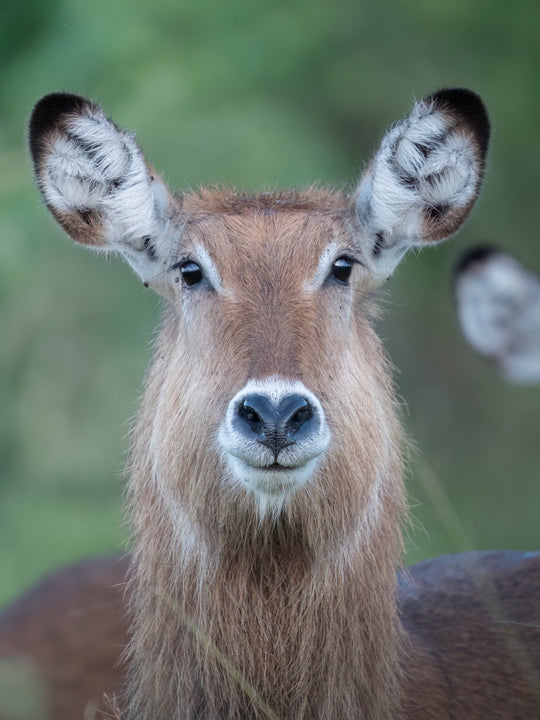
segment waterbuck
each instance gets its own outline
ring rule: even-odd
[[[70,94],[49,94],[35,106],[30,125],[30,143],[38,185],[52,215],[74,240],[98,251],[123,255],[143,282],[164,298],[164,315],[131,441],[128,496],[134,538],[128,592],[131,629],[125,655],[126,680],[119,697],[122,717],[128,720],[352,719],[537,718],[540,711],[540,553],[491,552],[444,557],[400,572],[406,507],[403,474],[405,443],[388,361],[371,323],[376,310],[374,295],[409,249],[436,243],[455,233],[469,214],[481,186],[489,133],[487,113],[476,93],[448,88],[415,104],[409,116],[390,129],[352,194],[322,188],[248,195],[218,188],[173,195],[143,157],[131,134],[118,129],[95,103]],[[102,612],[112,629],[121,623],[123,600],[110,597],[112,559],[102,593],[110,592]],[[91,669],[96,644],[111,666],[119,652],[104,633],[101,643],[92,643],[83,662]],[[63,572],[48,582],[49,595],[66,580]],[[101,597],[96,589],[82,596],[98,609]],[[79,573],[78,589],[96,568],[93,563]],[[85,694],[111,688],[90,685],[80,672]],[[126,568],[120,563],[112,574],[122,583]],[[29,625],[35,617],[29,610],[22,621]]]

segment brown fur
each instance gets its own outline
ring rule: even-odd
[[[184,243],[202,242],[214,259],[232,298],[200,297],[196,323],[169,310],[164,321],[135,430],[131,464],[130,496],[136,540],[132,607],[135,620],[130,648],[131,676],[127,694],[130,718],[262,718],[266,716],[186,625],[187,616],[279,718],[394,718],[399,699],[401,642],[395,602],[395,569],[401,554],[400,524],[404,509],[400,439],[391,386],[380,345],[365,316],[341,309],[335,292],[303,293],[303,282],[313,277],[320,253],[336,233],[345,238],[351,232],[334,207],[340,202],[332,196],[329,213],[305,211],[318,197],[297,197],[285,212],[270,199],[229,199],[221,193],[204,193],[184,201],[184,207],[200,206],[188,226]],[[260,521],[252,496],[227,489],[226,475],[213,438],[231,397],[250,379],[273,375],[300,379],[322,400],[336,441],[316,477],[289,501],[279,518]],[[188,512],[200,535],[192,556],[183,559],[179,529],[155,484],[156,475]],[[374,493],[378,474],[382,476],[381,514],[372,526],[367,518],[359,533],[358,524]],[[226,210],[223,215],[211,215],[218,206]],[[311,252],[297,238],[305,237]]]
[[[25,695],[34,696],[40,711],[34,719],[61,720],[90,720],[99,707],[104,710],[103,694],[119,692],[125,669],[119,660],[126,643],[128,620],[124,607],[127,565],[127,558],[108,557],[87,560],[51,574],[0,613],[0,673],[21,672],[29,676],[29,681],[13,687],[13,696],[7,698],[0,693],[0,720],[19,720],[22,716],[13,710],[14,715],[7,709],[19,706],[14,695],[24,689]]]
[[[95,213],[82,210],[77,213],[67,213],[61,214],[57,212],[52,208],[49,208],[51,212],[59,224],[69,233],[72,238],[81,243],[94,248],[104,247],[105,243],[103,235],[103,226],[102,219]]]

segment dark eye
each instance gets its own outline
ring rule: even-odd
[[[186,261],[181,265],[180,269],[184,283],[189,286],[195,285],[202,280],[203,274],[201,269],[199,265],[192,261]]]
[[[346,285],[350,277],[352,271],[353,261],[352,259],[346,256],[341,256],[335,260],[332,266],[331,271],[332,276],[337,280]]]

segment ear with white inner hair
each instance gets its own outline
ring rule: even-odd
[[[540,384],[540,278],[521,264],[518,260],[509,254],[492,247],[478,247],[468,251],[461,259],[455,272],[455,291],[456,311],[463,334],[473,349],[493,364],[505,378],[516,383]]]
[[[85,98],[65,93],[55,93],[43,97],[34,107],[29,126],[29,142],[37,181],[48,208],[65,231],[75,240],[96,250],[118,252],[125,258],[144,282],[158,288],[170,259],[172,242],[175,231],[173,221],[176,209],[176,202],[160,179],[147,164],[132,135],[120,129],[108,119],[101,108]]]
[[[387,279],[408,249],[427,245],[447,238],[458,230],[468,215],[478,195],[484,171],[490,129],[487,113],[481,99],[470,90],[458,88],[441,90],[415,104],[409,116],[396,124],[385,135],[377,152],[361,180],[353,198],[361,236],[361,250],[377,281],[381,282]]]

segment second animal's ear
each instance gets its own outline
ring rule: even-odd
[[[76,241],[97,250],[120,252],[144,281],[151,284],[162,273],[170,258],[170,245],[175,201],[169,194],[161,180],[147,164],[131,133],[121,130],[108,119],[101,108],[88,100],[71,94],[55,93],[44,97],[36,104],[30,120],[29,141],[37,181],[49,210],[66,232]]]
[[[377,280],[382,281],[389,277],[407,250],[445,239],[457,231],[468,215],[478,195],[484,171],[489,135],[489,120],[482,101],[473,91],[459,88],[442,90],[415,104],[409,116],[392,127],[384,137],[379,149],[361,180],[354,196],[355,211],[360,226],[362,249]]]
[[[540,384],[540,278],[522,265],[519,261],[509,254],[491,247],[481,247],[468,251],[460,261],[455,272],[455,291],[456,311],[463,334],[474,350],[491,362],[507,380],[517,383]]]

